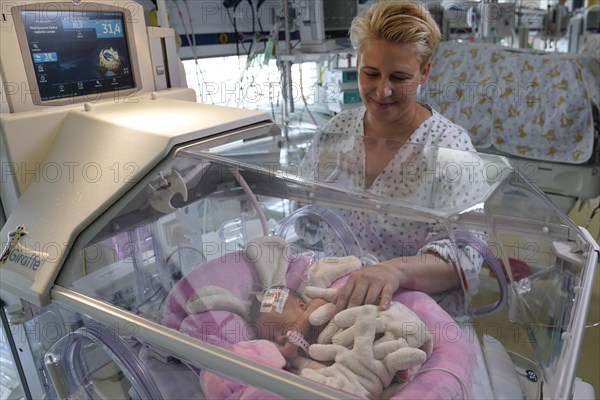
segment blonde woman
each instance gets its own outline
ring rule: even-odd
[[[437,25],[425,5],[416,1],[380,0],[354,19],[350,31],[350,38],[356,50],[359,90],[364,105],[334,116],[315,140],[303,165],[312,164],[311,171],[316,176],[326,159],[333,157],[340,164],[316,178],[348,187],[352,186],[391,198],[402,198],[432,207],[451,207],[477,201],[479,194],[474,188],[479,184],[473,179],[432,184],[420,179],[408,179],[402,170],[409,163],[418,166],[435,162],[423,145],[475,152],[467,132],[444,117],[426,104],[417,101],[417,89],[428,77],[432,58],[441,36]],[[378,304],[382,310],[389,306],[394,292],[402,288],[430,293],[444,309],[452,314],[462,314],[466,309],[465,288],[472,291],[476,288],[481,259],[476,252],[471,252],[457,264],[455,251],[447,240],[427,241],[441,231],[439,227],[421,222],[403,220],[383,214],[344,210],[336,210],[354,233],[364,253],[372,255],[381,262],[353,273],[334,299],[336,312],[362,304]],[[322,227],[322,239],[325,246],[331,238],[326,227]],[[343,169],[352,176],[343,183]]]

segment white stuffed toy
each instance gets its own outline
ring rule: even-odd
[[[248,321],[250,306],[242,302],[237,298],[231,294],[231,292],[223,288],[212,285],[200,287],[188,301],[186,306],[187,310],[190,314],[214,310],[230,311],[236,313]]]
[[[332,338],[330,344],[312,344],[309,349],[309,354],[313,359],[323,362],[334,362],[329,366],[318,369],[302,369],[301,375],[318,382],[371,399],[378,399],[392,382],[399,371],[408,370],[415,372],[425,361],[432,350],[432,341],[422,322],[407,308],[399,303],[392,303],[387,311],[378,311],[375,305],[365,305],[344,310],[333,318],[333,322],[336,326],[334,335],[327,335],[326,339]]]
[[[381,314],[393,309],[392,314],[396,314],[398,310],[393,310],[400,303],[394,303],[388,311],[378,312],[376,306],[368,305],[353,308],[340,312],[334,319],[343,329],[345,322],[349,324],[346,328],[352,333],[344,336],[339,345],[335,340],[330,344],[314,344],[309,347],[309,354],[313,359],[324,362],[334,362],[330,366],[319,369],[303,369],[300,374],[311,380],[355,394],[365,398],[380,399],[385,388],[389,386],[398,372],[421,366],[427,358],[428,354],[425,350],[409,346],[406,340],[401,337],[394,339],[376,339],[378,331],[390,323],[381,321]],[[352,343],[346,343],[348,339],[352,339]],[[394,326],[389,330],[395,330]]]

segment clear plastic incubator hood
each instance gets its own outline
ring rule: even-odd
[[[310,277],[311,268],[327,257],[356,257],[363,269],[382,260],[382,246],[394,246],[397,257],[434,252],[453,262],[460,272],[462,304],[456,304],[451,321],[461,329],[451,335],[436,332],[436,316],[403,293],[394,298],[410,307],[425,323],[433,338],[433,351],[409,381],[395,380],[390,397],[400,398],[445,384],[464,398],[496,397],[506,386],[527,398],[571,398],[599,247],[585,230],[573,224],[530,180],[501,157],[427,146],[317,132],[284,142],[276,124],[253,124],[198,139],[189,134],[184,142],[150,143],[159,149],[142,164],[120,165],[103,173],[135,171],[130,177],[112,175],[110,185],[96,176],[78,176],[59,184],[44,179],[33,182],[2,229],[3,258],[0,268],[3,295],[12,324],[11,333],[25,338],[33,367],[26,372],[29,383],[37,380],[47,398],[256,398],[337,398],[357,395],[289,372],[262,350],[255,350],[254,332],[242,316],[256,293],[276,283],[298,288]],[[532,353],[526,357],[507,352],[494,359],[489,348],[492,338],[473,328],[480,318],[493,314],[520,325],[528,335]],[[398,173],[385,181],[364,179],[364,153],[370,148],[399,150]],[[94,142],[106,149],[117,148],[123,139],[106,129],[94,129]],[[508,380],[500,383],[494,373],[504,357],[510,364]],[[63,164],[68,157],[51,149],[45,163]],[[77,141],[68,147],[71,154],[83,153],[89,142]],[[136,141],[126,142],[132,155],[141,151],[142,132]],[[76,200],[94,192],[93,210]],[[394,236],[395,228],[411,226],[411,236]],[[94,154],[94,161],[103,166],[101,157],[111,158],[110,150]],[[462,363],[455,351],[474,356]],[[53,146],[63,146],[60,132]],[[444,294],[432,294],[439,301]]]

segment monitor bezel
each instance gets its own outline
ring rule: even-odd
[[[31,93],[32,103],[37,106],[62,106],[90,102],[92,103],[107,99],[118,101],[142,90],[140,68],[137,53],[137,46],[134,31],[132,14],[129,9],[111,4],[105,4],[94,2],[82,2],[78,4],[71,2],[40,2],[36,3],[16,6],[11,9],[12,17],[20,51],[25,69],[25,74],[30,90],[34,88]],[[35,72],[35,68],[30,51],[22,14],[23,11],[54,12],[71,12],[75,13],[88,12],[104,12],[121,13],[123,18],[124,36],[127,47],[132,77],[133,87],[102,92],[97,92],[52,99],[42,100],[40,89]]]

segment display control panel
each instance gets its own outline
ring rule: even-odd
[[[34,78],[38,88],[40,101],[45,102],[68,98],[85,96],[90,101],[104,93],[119,90],[135,88],[135,78],[132,70],[130,52],[127,36],[126,15],[120,11],[66,10],[53,10],[49,7],[42,10],[24,10],[20,12],[24,37],[19,37],[20,42],[26,39],[27,52],[23,55],[30,58]]]

